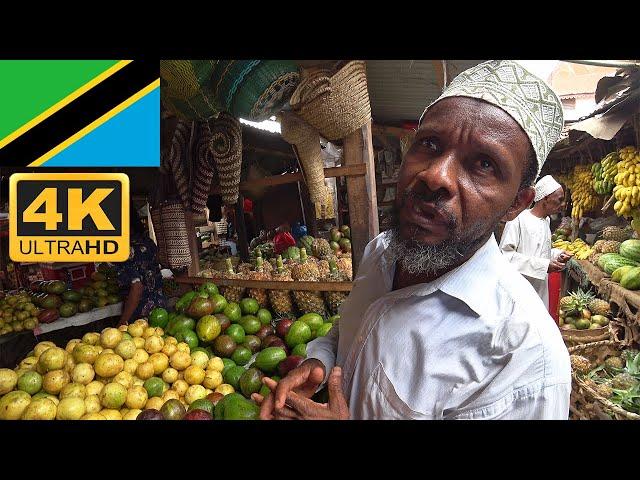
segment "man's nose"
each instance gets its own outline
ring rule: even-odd
[[[457,175],[457,166],[458,162],[453,154],[442,155],[429,161],[421,171],[416,175],[416,179],[423,183],[431,192],[446,191],[449,196],[454,193]]]

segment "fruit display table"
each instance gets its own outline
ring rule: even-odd
[[[117,316],[121,314],[123,305],[123,301],[115,304],[92,310],[88,312],[76,314],[76,315],[66,318],[61,318],[49,324],[40,324],[32,331],[36,337],[42,334],[74,326],[79,326],[89,324],[108,317]]]
[[[50,324],[41,324],[35,329],[12,333],[0,337],[0,368],[12,368],[40,341],[47,340],[56,342],[60,344],[66,344],[71,338],[80,337],[88,331],[99,331],[108,326],[114,326],[122,310],[122,302],[108,306],[96,309],[89,312],[79,314],[66,318],[61,318]]]

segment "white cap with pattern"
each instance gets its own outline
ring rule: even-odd
[[[480,99],[499,107],[510,115],[522,128],[528,136],[536,154],[539,174],[549,153],[558,140],[563,126],[563,112],[560,100],[550,87],[542,80],[529,72],[514,60],[492,60],[480,64],[459,74],[435,101],[426,107],[420,119],[420,124],[426,112],[432,105],[447,97],[468,97]]]

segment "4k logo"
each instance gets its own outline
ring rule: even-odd
[[[13,174],[10,179],[10,256],[13,261],[32,262],[72,262],[125,261],[129,255],[129,180],[125,174]]]

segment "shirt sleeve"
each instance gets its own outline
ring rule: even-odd
[[[516,219],[506,223],[500,243],[500,248],[510,263],[514,265],[519,272],[524,275],[536,279],[545,280],[547,277],[550,260],[545,258],[529,256],[517,251],[521,237],[521,230],[519,220]]]
[[[555,260],[562,254],[564,250],[562,249],[552,248],[551,255],[551,260]]]
[[[330,329],[327,335],[319,337],[307,344],[307,359],[312,358],[319,360],[325,367],[325,378],[323,383],[327,381],[329,375],[331,370],[335,365],[339,335],[339,325]]]

